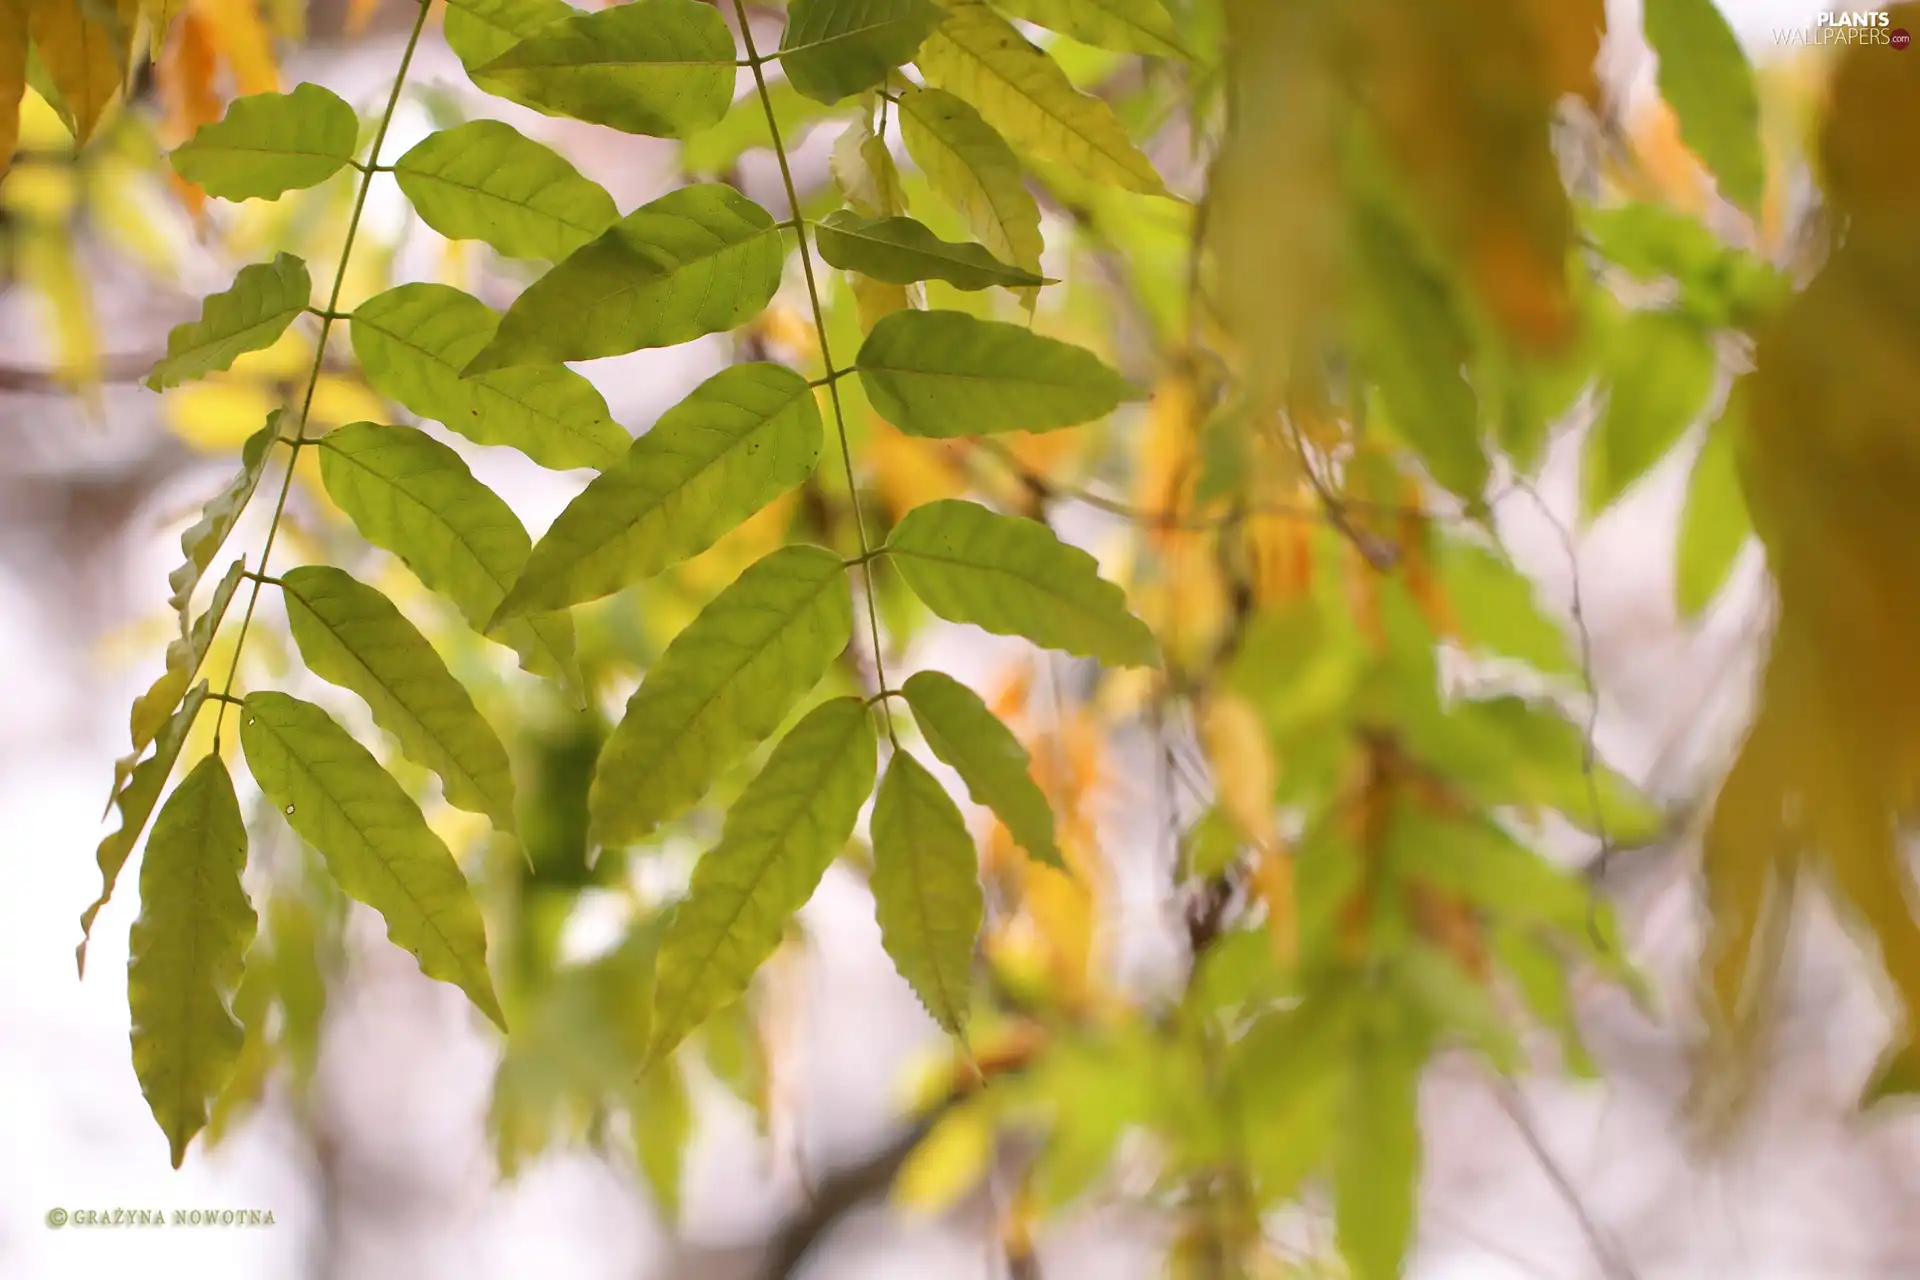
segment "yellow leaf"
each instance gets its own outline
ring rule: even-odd
[[[879,493],[895,520],[914,508],[932,501],[962,496],[968,487],[950,449],[941,442],[909,437],[872,414],[866,448],[867,458],[875,473]]]
[[[98,332],[90,293],[64,228],[40,228],[24,236],[19,261],[22,278],[38,295],[52,315],[51,331],[56,367],[62,381],[73,387],[93,387],[99,380]]]
[[[136,8],[123,3],[116,9],[118,21],[109,26],[83,14],[81,0],[32,0],[30,30],[44,67],[69,112],[75,140],[83,144],[92,134],[123,85],[138,14]]]
[[[236,452],[244,441],[255,432],[280,402],[271,389],[258,383],[236,379],[221,379],[189,384],[169,391],[163,401],[162,412],[169,429],[191,448],[207,453]]]
[[[372,18],[381,6],[381,0],[349,0],[344,26],[345,33],[350,36],[358,35],[364,32]]]
[[[381,421],[387,417],[387,407],[382,399],[362,382],[323,374],[315,384],[310,416],[313,422],[327,426],[339,426],[354,422]]]
[[[1243,699],[1229,694],[1218,694],[1208,699],[1202,711],[1201,737],[1213,768],[1220,805],[1248,839],[1263,848],[1277,847],[1279,838],[1273,810],[1279,772],[1266,731],[1253,707]]]
[[[191,12],[205,23],[211,40],[233,72],[237,92],[242,95],[279,91],[280,78],[272,44],[272,37],[254,0],[189,0]]]
[[[20,136],[20,117],[26,90],[26,67],[29,37],[27,0],[0,0],[0,177],[4,176],[11,164]]]
[[[991,1113],[977,1103],[964,1103],[947,1112],[908,1157],[894,1184],[894,1202],[902,1208],[934,1216],[954,1207],[983,1177],[993,1150],[994,1122]]]
[[[303,383],[311,368],[313,357],[312,339],[296,325],[288,329],[268,348],[244,353],[237,357],[228,372],[233,379],[263,382]]]

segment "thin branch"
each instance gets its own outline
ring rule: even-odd
[[[1577,1190],[1541,1139],[1521,1095],[1511,1082],[1497,1077],[1492,1083],[1493,1092],[1551,1185],[1568,1207],[1602,1270],[1612,1280],[1635,1280],[1635,1273],[1617,1245],[1600,1227],[1586,1208]]]
[[[290,455],[269,524],[222,693],[230,698],[271,555],[296,474],[299,453],[306,443],[305,429],[317,386],[323,372],[329,334],[337,315],[353,247],[370,190],[379,168],[379,154],[388,133],[430,9],[430,0],[420,0],[418,11],[394,79],[392,90],[376,131],[351,213],[327,306],[321,314],[321,326],[297,424],[299,434],[290,441]],[[216,721],[213,746],[217,754],[226,705],[223,699]]]
[[[808,241],[804,231],[802,206],[764,72],[764,62],[756,48],[745,0],[733,0],[733,6],[769,131],[788,202],[790,218],[796,229],[799,253],[823,365],[830,375],[825,379],[831,401],[862,563],[872,560],[873,553],[862,512],[846,422],[824,312]],[[862,575],[877,682],[882,690],[888,688],[875,594],[870,575],[863,570]],[[889,738],[897,749],[898,739],[889,701],[881,701]]]

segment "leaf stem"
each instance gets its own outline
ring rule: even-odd
[[[835,368],[809,244],[805,234],[801,203],[763,69],[764,63],[756,48],[744,0],[733,0],[733,6],[766,120],[789,206],[790,222],[796,227],[799,253],[823,364],[830,372]],[[839,373],[832,373],[824,380],[829,390],[860,550],[861,565],[874,558],[865,525],[838,382]],[[870,574],[863,576],[876,679],[882,691],[888,688],[875,594]],[[883,698],[888,737],[897,749],[898,739],[890,704]]]
[[[379,154],[388,133],[430,9],[430,0],[420,0],[418,11],[393,82],[393,86],[374,137],[367,162],[353,166],[363,174],[344,238],[326,308],[314,311],[322,320],[297,426],[301,434],[290,440],[290,455],[262,547],[258,570],[247,573],[254,580],[221,694],[213,740],[213,752],[219,753],[226,704],[235,701],[231,694],[262,587],[268,562],[290,494],[300,451],[309,442],[304,432],[324,363],[330,331],[335,320],[342,317],[338,309],[353,246],[374,177],[380,171]]]

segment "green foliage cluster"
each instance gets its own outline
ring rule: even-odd
[[[320,330],[312,376],[246,445],[240,472],[183,538],[165,672],[132,711],[133,754],[115,771],[120,827],[99,846],[103,896],[151,821],[129,976],[136,1072],[175,1159],[280,1054],[311,1069],[325,915],[349,898],[381,914],[393,941],[510,1035],[493,1108],[503,1164],[543,1147],[562,1108],[598,1130],[611,1107],[628,1111],[642,1169],[669,1208],[691,1119],[682,1047],[765,1113],[765,1053],[747,994],[836,860],[866,877],[887,956],[988,1088],[951,1090],[925,1159],[966,1148],[954,1134],[1028,1125],[1047,1135],[1028,1183],[1043,1215],[1088,1192],[1135,1129],[1158,1139],[1160,1201],[1182,1215],[1178,1267],[1264,1257],[1260,1217],[1325,1175],[1353,1275],[1397,1275],[1414,1237],[1420,1070],[1449,1044],[1518,1071],[1527,1017],[1558,1032],[1568,1064],[1586,1070],[1567,982],[1576,964],[1634,982],[1604,903],[1540,851],[1542,822],[1571,820],[1609,851],[1661,838],[1664,817],[1597,761],[1576,698],[1587,663],[1490,535],[1487,491],[1498,453],[1523,486],[1553,425],[1590,389],[1599,405],[1583,464],[1583,511],[1609,509],[1711,411],[1723,338],[1760,326],[1790,293],[1776,269],[1661,203],[1572,201],[1551,170],[1550,119],[1590,72],[1599,7],[1496,0],[1425,7],[1373,0],[1310,30],[1304,4],[1242,0],[790,0],[779,45],[762,51],[743,1],[635,0],[588,12],[555,0],[449,0],[445,36],[480,90],[538,112],[682,143],[688,182],[627,213],[563,157],[497,119],[452,123],[389,163],[381,153],[428,17],[424,4],[373,127],[320,86],[242,97],[171,156],[177,173],[221,201],[274,200],[354,171],[357,194],[328,290],[290,253],[247,267],[170,338],[156,390],[229,369],[310,315]],[[962,807],[929,766],[943,764],[1057,888],[1090,864],[1031,745],[974,689],[936,670],[890,684],[882,635],[924,614],[1150,678],[1156,707],[1191,710],[1214,765],[1204,816],[1178,840],[1177,892],[1192,905],[1193,977],[1165,1008],[1048,990],[987,944],[993,890]],[[1173,511],[1122,510],[1146,527],[1130,593],[1033,514],[1052,481],[1032,473],[991,501],[941,494],[881,523],[855,468],[870,413],[903,438],[995,451],[1109,418],[1147,432],[1192,399],[1173,435],[1196,457]],[[558,693],[533,764],[407,611],[345,567],[268,564],[300,459],[357,532]],[[1734,204],[1757,209],[1767,181],[1752,75],[1709,0],[1649,0],[1646,23],[1682,133]],[[699,604],[605,726],[606,671],[584,649],[574,610],[656,582],[815,485],[842,487],[843,516],[796,527]],[[362,208],[388,174],[425,226],[523,263],[533,279],[503,312],[448,284],[404,283],[340,310]],[[366,385],[416,420],[590,479],[538,540],[453,449],[416,424],[361,421],[323,432],[309,415],[330,336],[343,326]],[[575,364],[761,326],[784,287],[803,292],[812,350],[788,357],[759,340],[633,439]],[[590,964],[554,963],[555,913],[619,869],[600,855],[690,833],[706,840],[683,896]],[[1736,451],[1741,396],[1706,430],[1678,548],[1678,598],[1693,613],[1713,598],[1750,533]],[[1118,259],[1149,335],[1126,359],[1037,331],[1052,294],[1040,192],[1069,215],[1075,263]],[[505,984],[477,892],[419,802],[424,775],[530,861],[511,965],[543,973],[537,1001]],[[365,704],[388,760],[326,708],[265,687],[235,695],[242,647],[263,591],[278,592],[305,669]],[[316,893],[247,900],[248,836],[219,739],[230,707],[252,783],[315,861]],[[1198,646],[1181,623],[1179,545],[1192,536],[1236,587],[1228,617]],[[789,161],[799,131],[838,121],[829,201],[805,197]],[[282,473],[264,544],[200,590],[276,461]],[[1528,669],[1527,693],[1462,690],[1441,675],[1447,649]],[[1204,162],[1170,185],[1140,142],[1183,112]],[[1397,91],[1354,94],[1331,74],[1347,22],[1384,35],[1356,74]],[[1280,515],[1293,576],[1252,561],[1274,484],[1306,511]],[[733,184],[737,160],[770,149],[786,200],[767,210]],[[1436,23],[1502,32],[1485,65],[1451,58]],[[212,708],[214,747],[159,804],[196,717]],[[232,664],[218,689],[200,671],[243,588]],[[1406,505],[1423,478],[1463,501],[1459,519]],[[1626,306],[1621,281],[1657,285],[1657,304]]]

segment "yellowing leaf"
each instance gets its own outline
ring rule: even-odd
[[[939,1215],[953,1208],[986,1174],[993,1149],[995,1126],[993,1112],[981,1104],[959,1105],[943,1114],[902,1165],[892,1190],[895,1204],[922,1215]]]
[[[965,100],[940,90],[911,86],[902,91],[899,101],[900,131],[906,147],[936,193],[958,209],[971,232],[995,257],[1038,275],[1043,244],[1037,203],[1024,184],[1019,162],[1005,140]]]
[[[1076,90],[1055,62],[984,4],[971,0],[955,0],[944,23],[923,45],[915,61],[930,85],[949,91],[973,106],[987,123],[1036,158],[1055,162],[1090,180],[1150,195],[1166,194],[1163,181],[1106,103]]]
[[[240,96],[276,92],[279,87],[279,73],[273,49],[273,38],[265,23],[257,0],[189,0],[194,15],[208,26],[214,43],[233,72],[235,87]]]
[[[119,91],[127,72],[138,8],[122,3],[115,6],[105,22],[79,0],[23,0],[31,5],[29,24],[38,55],[62,101],[77,143],[86,143]]]
[[[251,382],[225,378],[181,386],[167,393],[161,411],[171,431],[190,447],[204,453],[233,452],[258,429],[262,420],[282,403],[270,387]]]
[[[0,0],[0,154],[6,158],[0,161],[0,177],[4,177],[10,167],[20,136],[20,114],[27,89],[27,65],[29,38],[29,8],[34,0]]]

